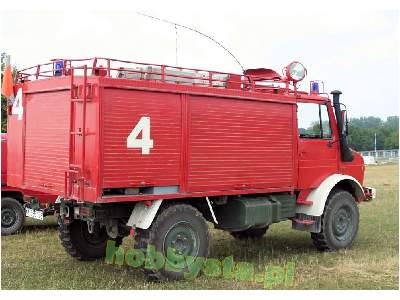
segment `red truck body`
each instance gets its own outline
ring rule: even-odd
[[[41,207],[45,208],[51,206],[55,201],[58,195],[53,195],[48,193],[42,192],[35,190],[26,189],[24,188],[14,187],[7,184],[7,134],[2,132],[1,137],[1,185],[2,197],[10,196],[17,197],[17,199],[21,201],[22,205],[24,199],[28,200],[32,198],[36,198]],[[10,161],[9,164],[14,164],[14,161]]]
[[[327,106],[330,116],[334,116],[328,97],[285,89],[275,89],[257,85],[257,77],[253,76],[252,80],[240,75],[229,74],[223,88],[214,86],[214,81],[208,82],[208,77],[223,73],[206,71],[207,79],[198,84],[180,84],[162,79],[154,80],[112,78],[106,75],[113,70],[97,75],[95,66],[87,76],[63,76],[24,82],[18,85],[24,92],[23,104],[24,112],[21,121],[17,115],[9,115],[9,150],[12,154],[8,159],[19,163],[9,164],[8,181],[12,185],[44,192],[56,193],[71,199],[96,203],[149,200],[187,197],[221,195],[309,190],[318,186],[327,176],[338,172],[352,176],[363,183],[363,161],[359,155],[350,163],[340,162],[339,143],[333,143],[332,147],[326,147],[327,140],[300,140],[297,127],[296,104],[300,102],[320,103]],[[143,116],[151,119],[151,139],[155,142],[149,155],[143,155],[140,149],[127,148],[127,137]],[[113,192],[123,188],[139,189],[135,195],[118,195]],[[334,142],[338,140],[335,118],[331,122]]]
[[[18,164],[18,161],[11,160],[7,162],[7,134],[2,132],[1,137],[1,217],[1,235],[7,235],[16,233],[24,226],[25,215],[42,220],[44,216],[53,214],[55,210],[56,195],[22,187],[15,187],[7,184],[7,176],[8,166]]]

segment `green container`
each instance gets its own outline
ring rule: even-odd
[[[296,202],[295,195],[283,194],[278,195],[258,196],[250,197],[252,196],[237,197],[231,198],[226,204],[217,206],[215,210],[218,223],[217,228],[232,231],[244,230],[253,227],[259,227],[264,226],[287,219],[295,216]]]

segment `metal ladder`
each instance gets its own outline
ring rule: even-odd
[[[71,199],[80,201],[85,199],[85,161],[86,151],[85,147],[86,137],[86,116],[87,102],[92,98],[91,84],[88,84],[87,79],[87,65],[77,68],[76,69],[83,69],[83,84],[75,84],[75,69],[71,67],[70,77],[71,75],[71,86],[70,109],[69,132],[69,166],[65,174],[64,195],[65,199]],[[78,113],[81,110],[81,119],[79,125]]]

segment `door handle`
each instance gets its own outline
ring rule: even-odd
[[[329,140],[327,144],[327,145],[330,149],[333,145],[334,144],[339,141],[337,140]]]

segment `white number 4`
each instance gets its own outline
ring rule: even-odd
[[[12,106],[12,111],[11,111],[13,115],[18,115],[18,120],[22,120],[23,112],[22,95],[22,88],[19,88],[18,90]]]
[[[133,129],[130,134],[127,138],[127,148],[141,148],[142,152],[142,154],[146,154],[146,155],[150,154],[150,149],[153,148],[153,141],[150,137],[150,117],[142,117]],[[141,131],[142,135],[141,139],[137,139]]]

